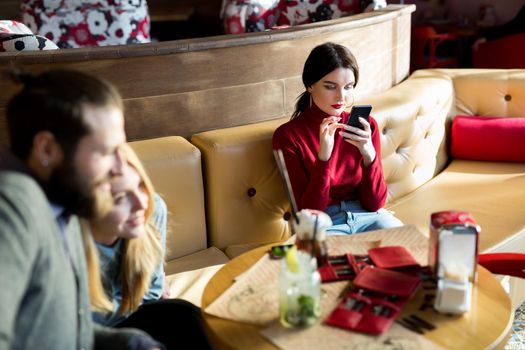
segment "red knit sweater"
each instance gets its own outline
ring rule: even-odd
[[[329,161],[320,161],[316,155],[319,148],[319,129],[322,119],[329,116],[314,105],[296,118],[280,126],[273,135],[273,149],[282,149],[298,209],[306,208],[324,210],[330,205],[346,200],[359,200],[362,206],[369,211],[376,211],[384,206],[387,195],[387,186],[384,180],[380,151],[380,140],[377,122],[371,117],[372,141],[376,151],[376,156],[373,162],[366,167],[362,164],[363,158],[357,147],[345,142],[338,132],[335,133],[334,148]],[[343,112],[341,123],[347,123],[348,112]]]

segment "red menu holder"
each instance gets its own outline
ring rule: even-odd
[[[370,258],[375,266],[386,269],[396,269],[407,268],[420,267],[420,266],[415,259],[408,249],[402,246],[388,246],[384,247],[381,247],[369,249],[368,252]]]
[[[388,330],[406,303],[413,295],[421,284],[421,278],[390,270],[368,266],[363,269],[354,279],[352,290],[346,295],[325,321],[327,324],[338,327],[370,334],[380,334]]]
[[[322,283],[345,280],[353,280],[359,273],[363,269],[370,264],[370,258],[366,255],[353,255],[349,253],[343,255],[333,256],[329,256],[325,265],[321,266],[318,270],[321,276]]]

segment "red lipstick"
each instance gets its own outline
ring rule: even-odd
[[[339,109],[344,106],[342,105],[344,104],[335,104],[330,106],[333,107],[335,109]]]

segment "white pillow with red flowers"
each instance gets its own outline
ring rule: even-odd
[[[45,50],[53,50],[58,49],[57,45],[45,37],[33,34],[29,28],[20,22],[8,20],[0,20],[0,52],[32,51]]]

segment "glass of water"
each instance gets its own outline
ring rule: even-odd
[[[321,280],[317,268],[316,258],[305,252],[292,249],[288,251],[286,258],[282,260],[281,271],[279,282],[279,296],[280,322],[286,327],[292,328],[309,326],[315,324],[320,317],[321,311],[320,305],[321,289]]]

